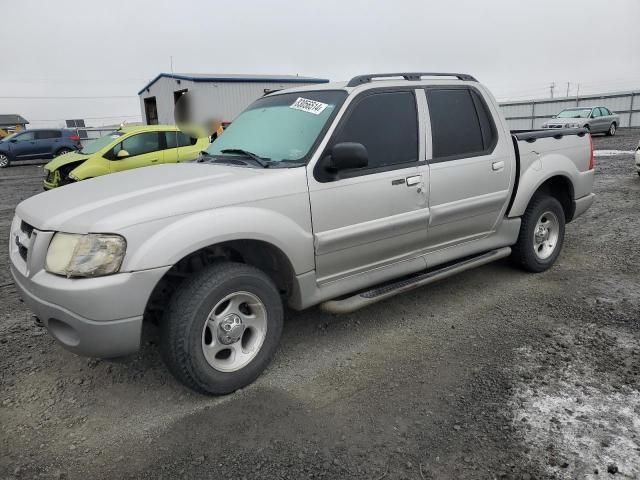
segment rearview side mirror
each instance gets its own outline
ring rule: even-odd
[[[366,167],[368,164],[368,153],[365,146],[359,143],[349,142],[343,142],[337,144],[332,147],[331,151],[329,167],[335,170],[342,170],[360,168]]]
[[[12,143],[16,143],[18,140],[14,138],[15,139],[10,139],[9,142]]]
[[[121,150],[116,154],[117,159],[121,159],[126,158],[130,156],[129,152],[125,150]]]

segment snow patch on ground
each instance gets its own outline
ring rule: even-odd
[[[640,478],[640,393],[635,382],[628,380],[638,373],[628,369],[638,362],[639,344],[635,337],[612,331],[583,332],[564,332],[559,339],[546,345],[520,349],[519,380],[516,384],[512,405],[514,423],[528,449],[527,455],[532,463],[539,464],[552,478],[607,478],[609,465],[618,468],[617,478]],[[623,376],[610,371],[611,362],[597,356],[605,354],[608,347],[613,353],[613,364],[624,370]]]
[[[606,157],[610,156],[625,155],[632,154],[635,152],[634,151],[612,150],[594,150],[594,156],[599,157]]]

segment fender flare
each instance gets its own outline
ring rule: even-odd
[[[563,155],[550,153],[532,163],[528,168],[521,176],[518,183],[518,190],[510,210],[507,217],[519,217],[523,215],[532,198],[541,186],[547,181],[555,177],[561,177],[571,185],[570,198],[572,202],[574,199],[574,183],[572,179],[579,175],[580,173],[575,165],[570,159]]]
[[[123,266],[123,271],[135,271],[174,265],[186,256],[203,248],[226,242],[237,240],[256,240],[265,242],[281,250],[288,259],[296,274],[307,272],[315,268],[315,262],[313,246],[313,235],[310,228],[306,229],[288,217],[273,211],[251,206],[232,206],[216,209],[206,210],[175,218],[136,246],[134,252],[126,257]]]

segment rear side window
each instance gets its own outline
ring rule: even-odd
[[[170,149],[171,148],[190,146],[195,145],[197,141],[197,139],[189,136],[181,132],[171,131],[173,132],[165,132],[166,148]]]
[[[354,142],[363,144],[367,148],[369,159],[369,168],[377,168],[418,161],[418,125],[416,105],[413,92],[399,91],[398,92],[376,93],[365,97],[355,104],[333,141],[333,145],[343,142]]]
[[[427,93],[432,135],[433,157],[435,161],[450,160],[481,155],[492,149],[497,139],[495,125],[484,101],[476,92],[468,89],[429,89]]]
[[[36,136],[36,139],[40,140],[57,138],[61,138],[61,131],[57,130],[42,130],[44,131],[39,131],[35,132]]]

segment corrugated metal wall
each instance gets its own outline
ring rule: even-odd
[[[500,104],[501,111],[505,117],[511,129],[537,129],[546,121],[563,109],[579,106],[605,106],[620,116],[620,127],[640,127],[640,90],[639,91],[625,92],[603,94],[582,96],[578,98],[573,97],[565,98],[533,100],[510,102],[504,102]]]
[[[179,90],[188,89],[196,102],[211,106],[211,117],[225,121],[231,121],[252,102],[264,95],[265,91],[304,86],[306,83],[242,82],[195,82],[188,80],[180,80],[180,84],[175,78],[161,77],[149,88],[149,92],[145,91],[140,95],[140,104],[143,120],[146,124],[144,98],[156,97],[158,120],[160,124],[174,124],[174,92]]]

